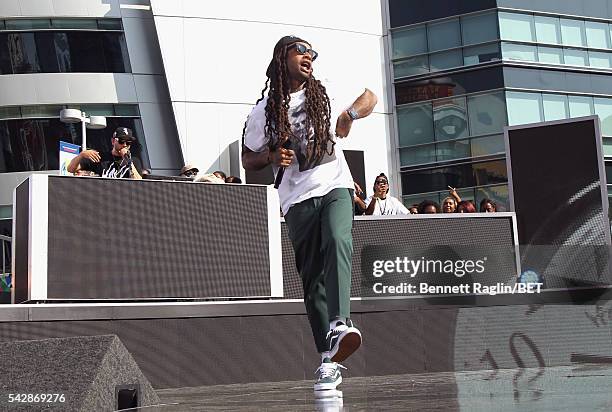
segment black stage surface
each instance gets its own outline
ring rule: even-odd
[[[341,386],[343,398],[314,398],[311,380],[299,381],[210,386],[204,387],[157,390],[163,405],[158,408],[142,408],[141,410],[155,410],[172,412],[187,411],[409,411],[599,411],[612,411],[612,364],[577,364],[569,366],[476,371],[394,375],[388,376],[346,378]],[[343,375],[350,376],[350,370]]]

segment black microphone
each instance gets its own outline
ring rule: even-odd
[[[286,167],[280,167],[277,173],[274,184],[274,188],[277,190],[282,182],[284,174]],[[283,145],[281,147],[285,149],[290,149],[292,148],[292,144],[290,139],[287,139]]]

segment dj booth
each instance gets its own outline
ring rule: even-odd
[[[136,300],[271,298],[300,299],[304,296],[286,226],[280,217],[278,197],[271,187],[256,185],[229,185],[175,181],[135,180],[33,175],[15,190],[14,294],[15,304],[27,301]],[[514,248],[518,241],[513,213],[492,214],[367,217],[356,217],[353,226],[354,247],[352,297],[368,296],[373,278],[368,275],[369,257],[378,259],[385,255],[400,255],[410,250],[420,256],[444,253],[436,247],[450,244],[455,259],[486,244],[491,271],[484,275],[487,282],[514,282],[519,271]]]

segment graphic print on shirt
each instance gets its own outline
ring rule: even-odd
[[[292,148],[295,152],[299,165],[299,171],[301,172],[312,169],[317,166],[336,160],[335,154],[329,155],[332,145],[330,141],[326,151],[323,156],[318,158],[313,155],[308,154],[314,152],[315,145],[314,134],[312,128],[308,126],[306,109],[304,103],[294,109],[289,111],[289,120],[293,135],[290,139],[292,143]]]
[[[124,178],[130,176],[131,162],[126,163],[128,164],[123,164],[123,160],[121,163],[111,162],[106,169],[105,167],[102,172],[101,177],[116,178]]]

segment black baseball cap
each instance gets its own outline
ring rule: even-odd
[[[310,44],[309,42],[302,39],[296,36],[292,35],[288,35],[283,37],[279,39],[275,46],[274,45],[273,55],[266,72],[267,77],[272,78],[274,74],[274,56],[279,52],[281,48],[285,47],[288,45],[293,44],[299,42]]]
[[[136,141],[136,138],[134,137],[131,129],[124,127],[118,127],[115,131],[113,135],[113,137],[124,141]]]

